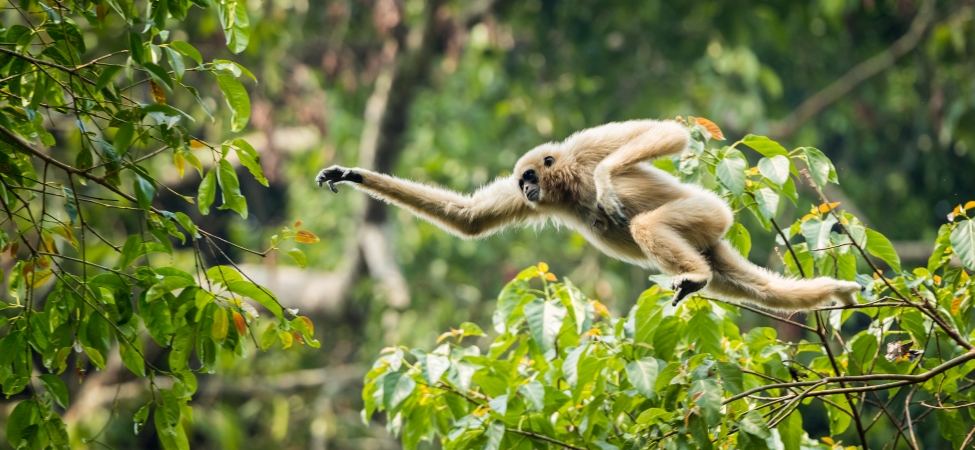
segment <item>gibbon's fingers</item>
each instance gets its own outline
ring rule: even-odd
[[[320,187],[325,183],[329,188],[329,189],[336,193],[338,192],[334,184],[337,182],[347,182],[362,183],[363,179],[362,175],[350,169],[339,166],[332,166],[322,170],[316,177],[316,181]]]
[[[626,209],[614,191],[611,190],[604,192],[597,204],[597,209],[605,213],[608,219],[617,226],[624,227],[624,228],[629,226],[629,218],[625,213]]]

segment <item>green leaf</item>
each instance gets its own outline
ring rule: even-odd
[[[243,85],[234,76],[227,74],[218,74],[217,77],[219,86],[224,95],[226,101],[232,112],[231,127],[232,131],[242,131],[248,122],[251,108],[249,97],[247,92]]]
[[[131,265],[138,257],[142,255],[142,240],[141,236],[137,234],[133,234],[128,236],[123,246],[121,253],[119,265],[120,269],[124,269]]]
[[[69,404],[68,391],[64,382],[58,377],[52,374],[41,374],[40,378],[47,390],[62,408],[67,408]]]
[[[133,417],[134,434],[138,435],[139,433],[144,427],[147,421],[150,410],[150,404],[147,403],[138,410]]]
[[[233,53],[240,53],[247,47],[251,31],[245,2],[220,3],[215,4],[225,35],[227,46]]]
[[[14,448],[21,448],[21,441],[31,441],[32,436],[37,430],[37,426],[31,426],[42,420],[40,413],[40,408],[38,403],[33,400],[23,400],[14,408],[7,420],[6,431],[8,443]]]
[[[744,226],[737,222],[734,222],[725,237],[734,248],[743,256],[747,258],[751,247],[751,241],[750,234]]]
[[[714,449],[706,422],[699,414],[690,414],[688,418],[688,430],[700,450],[710,450]]]
[[[113,144],[114,149],[117,151],[119,156],[126,154],[134,139],[135,135],[134,126],[130,123],[124,122],[119,124],[118,131],[115,136]]]
[[[177,82],[181,82],[184,73],[186,69],[182,55],[171,47],[167,46],[165,49],[170,67],[172,67]]]
[[[190,286],[194,286],[195,282],[179,276],[167,276],[152,286],[148,291],[146,295],[147,302],[152,302],[165,294],[177,289],[184,288]]]
[[[759,161],[758,166],[760,172],[763,176],[776,185],[782,186],[789,177],[791,165],[791,161],[788,157],[781,155],[775,155],[770,158],[763,158]]]
[[[763,188],[756,190],[754,195],[760,213],[767,219],[772,219],[775,217],[778,207],[780,196],[772,189],[764,186]]]
[[[766,157],[771,158],[778,155],[788,157],[788,151],[780,144],[764,136],[758,136],[749,134],[743,138],[742,142]]]
[[[155,194],[155,189],[151,183],[143,177],[138,175],[134,177],[133,186],[139,206],[144,210],[149,211],[152,207],[152,199]]]
[[[262,305],[270,311],[280,320],[284,320],[282,307],[270,291],[251,282],[242,280],[240,281],[232,281],[227,286],[230,291],[243,297],[251,298]]]
[[[488,440],[483,449],[486,450],[499,450],[505,433],[505,426],[503,422],[499,421],[493,421],[486,432]]]
[[[464,322],[460,325],[459,330],[462,331],[464,337],[473,336],[484,336],[485,334],[481,328],[477,324],[470,322]]]
[[[137,33],[133,32],[130,32],[128,42],[129,40],[129,56],[137,63],[142,64],[143,60],[143,52],[144,48],[141,36]]]
[[[658,364],[655,358],[649,357],[628,363],[625,368],[628,380],[645,398],[653,398],[655,393],[654,386],[658,373]]]
[[[951,247],[963,264],[969,270],[975,270],[975,221],[969,219],[957,223],[950,236]]]
[[[849,414],[827,403],[825,405],[829,419],[830,433],[833,436],[838,436],[848,429],[851,422]],[[834,395],[825,397],[849,411],[850,406],[845,397],[841,395]]]
[[[423,366],[423,374],[425,379],[430,386],[435,386],[436,384],[447,371],[450,366],[450,360],[447,356],[434,353],[430,353],[426,355],[425,363]]]
[[[169,42],[169,46],[175,49],[180,53],[194,60],[198,65],[202,65],[203,61],[202,56],[198,50],[195,47],[188,43],[183,41],[174,41],[170,43]]]
[[[99,76],[97,80],[95,90],[100,91],[111,83],[112,83],[114,79],[123,68],[119,66],[106,66]]]
[[[246,219],[248,215],[248,211],[246,201],[240,190],[239,180],[233,167],[226,159],[221,159],[218,164],[217,175],[217,180],[221,188],[221,192],[223,203],[218,209],[230,209],[240,214],[242,218]]]
[[[307,259],[305,255],[302,250],[295,248],[286,252],[291,258],[295,260],[298,265],[303,269],[307,266]]]
[[[181,226],[195,238],[199,238],[201,237],[196,226],[188,216],[184,213],[180,212],[175,213],[176,220]]]
[[[235,281],[240,281],[245,279],[242,274],[233,267],[224,265],[214,266],[206,270],[206,277],[215,284],[222,284],[226,286]]]
[[[215,198],[216,186],[214,171],[212,168],[205,175],[199,186],[197,201],[199,209],[202,215],[208,215],[212,204]]]
[[[740,430],[762,439],[766,439],[772,436],[767,424],[762,416],[758,411],[752,410],[745,414],[739,423]]]
[[[213,323],[211,331],[213,338],[218,342],[223,342],[227,336],[229,329],[229,319],[227,316],[227,311],[220,307],[216,307],[213,311],[212,319]]]
[[[394,372],[387,375],[384,380],[384,404],[388,413],[394,415],[405,400],[411,396],[416,386],[416,382],[408,375],[401,372]]]
[[[810,251],[817,260],[823,257],[828,253],[824,249],[830,246],[830,233],[832,228],[837,222],[833,216],[829,215],[825,219],[815,218],[808,219],[801,224],[801,232],[806,241]],[[808,272],[807,275],[812,275]]]
[[[746,181],[746,177],[744,172],[747,164],[745,160],[735,153],[719,161],[715,173],[723,185],[736,195],[742,195],[745,189]]]
[[[813,180],[821,187],[825,186],[830,181],[837,183],[837,177],[835,169],[829,159],[818,149],[811,147],[803,147],[801,156],[806,162]]]
[[[653,345],[656,357],[666,361],[671,361],[674,357],[674,350],[681,339],[682,323],[678,317],[674,316],[668,316],[663,319],[655,331],[653,339]]]
[[[885,261],[895,272],[900,273],[901,271],[900,259],[893,246],[889,240],[880,233],[871,229],[865,229],[867,238],[866,248],[869,253]],[[972,249],[975,250],[975,242],[972,242]]]
[[[239,159],[242,165],[246,167],[258,182],[268,188],[268,181],[264,176],[260,162],[260,157],[255,149],[249,143],[242,139],[235,139],[233,142]]]
[[[797,408],[781,422],[777,426],[783,446],[783,450],[801,450],[802,437],[805,433],[801,415]]]
[[[189,444],[187,436],[183,427],[178,421],[175,425],[171,425],[167,420],[167,414],[164,414],[160,407],[157,407],[154,416],[154,422],[159,440],[164,450],[189,450]]]
[[[89,358],[93,365],[102,370],[106,369],[105,368],[105,356],[97,349],[90,347],[84,346],[83,349],[85,353]]]
[[[562,322],[567,313],[566,308],[557,300],[544,301],[540,299],[535,299],[524,306],[524,313],[528,323],[532,335],[536,342],[543,351],[547,351],[554,346],[555,339],[562,325]]]
[[[119,351],[124,365],[137,376],[142,377],[146,377],[145,364],[142,351],[143,347],[138,335],[135,335],[130,339],[120,336],[118,340],[119,344]]]
[[[527,399],[528,399],[531,405],[535,410],[540,412],[544,410],[545,405],[544,401],[545,397],[545,389],[541,382],[537,380],[532,380],[532,381],[523,385],[518,388],[520,393]]]
[[[141,65],[149,72],[151,78],[158,84],[167,88],[167,91],[172,92],[174,87],[174,83],[166,70],[159,66],[150,62],[145,62]]]
[[[740,394],[744,391],[743,382],[743,376],[741,370],[737,364],[729,362],[719,362],[716,363],[717,370],[721,380],[724,389],[734,395]]]

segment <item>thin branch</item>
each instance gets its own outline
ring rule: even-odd
[[[894,383],[846,389],[836,389],[820,391],[815,391],[812,395],[828,395],[845,392],[860,392],[890,389],[896,387],[924,382],[931,378],[952,368],[975,358],[975,351],[971,351],[945,362],[926,372],[916,375],[886,374],[878,374],[832,377],[828,377],[815,381],[805,381],[773,384],[757,387],[731,397],[723,401],[723,405],[756,393],[773,389],[779,389],[809,386],[824,380],[828,383],[837,383],[842,382],[851,383],[877,381],[897,381]]]
[[[509,432],[548,442],[562,447],[574,450],[587,450],[583,447],[580,447],[564,442],[543,435],[528,431],[524,431],[519,429],[511,428],[506,428],[506,431]]]

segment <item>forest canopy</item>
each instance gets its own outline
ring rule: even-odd
[[[0,442],[15,448],[494,448],[840,448],[971,448],[974,424],[972,273],[975,268],[975,157],[974,10],[964,0],[770,2],[338,0],[10,0],[0,4],[0,385]],[[329,195],[313,183],[317,171],[333,164],[358,166],[468,192],[509,173],[519,155],[535,146],[602,123],[647,118],[682,120],[695,142],[681,157],[656,160],[656,167],[721,194],[737,215],[727,239],[752,262],[795,277],[832,276],[865,285],[857,306],[786,315],[733,304],[701,294],[672,308],[668,279],[608,258],[569,230],[525,228],[479,241],[462,241],[408,214],[357,194]]]

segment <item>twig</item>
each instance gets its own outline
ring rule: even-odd
[[[532,438],[541,440],[566,448],[574,450],[586,450],[585,448],[576,446],[571,444],[554,439],[547,436],[528,431],[525,431],[513,428],[506,428],[507,432],[518,434]]]

